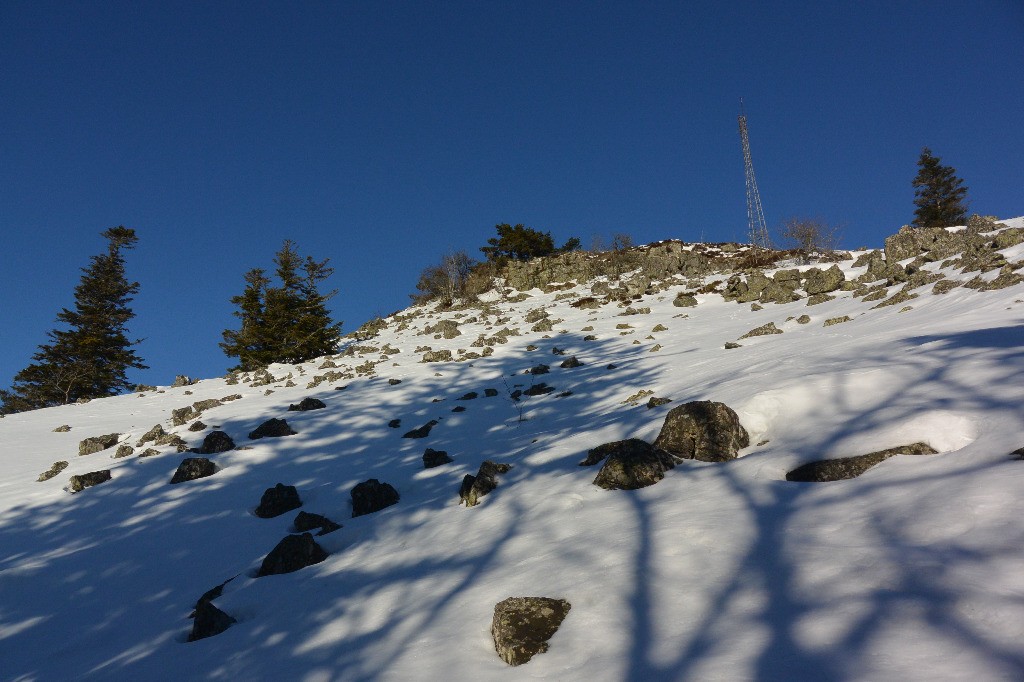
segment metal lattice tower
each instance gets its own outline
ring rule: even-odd
[[[772,248],[772,242],[766,225],[752,162],[746,118],[741,98],[741,112],[738,118],[745,168],[746,193],[749,237],[750,244],[755,247],[766,248]]]

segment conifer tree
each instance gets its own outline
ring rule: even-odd
[[[240,330],[224,330],[221,346],[227,356],[239,358],[239,363],[234,369],[249,371],[274,362],[297,363],[334,352],[341,337],[341,323],[334,323],[325,303],[338,292],[321,293],[319,287],[334,271],[328,266],[329,258],[319,262],[311,257],[301,258],[292,240],[286,240],[274,258],[275,273],[280,285],[271,288],[270,280],[261,269],[250,270],[245,276],[246,288],[242,294],[230,299],[239,309],[233,314],[241,320]]]
[[[956,176],[954,167],[940,165],[940,159],[932,154],[930,148],[924,147],[918,162],[918,172],[912,184],[915,189],[915,217],[912,224],[917,227],[946,227],[965,224],[967,209],[965,201],[967,190],[961,179]]]
[[[69,403],[85,398],[90,399],[115,395],[129,389],[127,370],[147,368],[132,347],[140,342],[127,339],[127,323],[135,316],[129,305],[139,288],[139,283],[127,281],[123,251],[132,249],[138,241],[133,229],[118,226],[104,231],[101,235],[108,240],[108,252],[92,257],[75,289],[75,306],[73,310],[63,308],[56,319],[68,328],[48,331],[49,343],[39,346],[31,364],[15,375],[11,390],[0,390],[0,413],[9,413]]]

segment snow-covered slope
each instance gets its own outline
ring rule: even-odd
[[[879,309],[846,291],[821,304],[767,304],[760,310],[701,293],[696,308],[675,307],[672,287],[630,302],[635,316],[613,303],[584,311],[569,305],[590,292],[583,286],[457,312],[407,310],[356,351],[301,366],[274,366],[269,386],[221,379],[0,418],[0,671],[2,680],[741,680],[1024,679],[1024,463],[1007,455],[1024,444],[1024,283],[992,292],[960,288]],[[591,447],[625,438],[655,439],[668,409],[692,400],[717,400],[734,407],[752,443],[729,463],[683,462],[656,485],[636,491],[608,491],[591,484],[597,469],[577,466]],[[305,511],[327,515],[344,528],[316,538],[330,558],[294,573],[255,578],[264,555],[292,529],[295,512],[266,520],[252,514],[264,490],[279,482],[298,487]],[[509,668],[495,653],[489,630],[495,603],[522,594],[563,598],[573,607],[545,652],[520,668]],[[185,455],[163,446],[157,456],[112,458],[113,449],[78,457],[79,440],[112,432],[131,445],[158,422],[196,447],[214,427],[228,432],[242,448],[210,456],[220,470],[213,476],[172,486],[167,483]],[[855,479],[826,483],[788,483],[784,474],[807,461],[861,454],[918,441],[928,442],[940,455],[891,458]],[[215,637],[187,643],[191,611],[202,593],[234,576],[214,604],[239,621]],[[478,507],[459,506],[459,483],[486,459],[513,465]],[[402,501],[379,512],[351,519],[349,491],[371,477],[395,486]],[[474,339],[517,328],[488,358],[422,364],[423,348],[481,353]],[[171,410],[234,393],[243,396],[202,413],[205,431],[171,426]],[[249,441],[246,434],[271,417],[285,418],[298,435]],[[71,475],[110,468],[113,479],[75,494],[65,491]],[[441,320],[457,320],[461,335],[447,340],[419,332]],[[524,317],[542,307],[555,323],[552,332],[532,332]],[[425,470],[421,458],[426,447],[447,451],[455,462]],[[722,346],[771,321],[784,333],[743,339],[737,349]],[[509,395],[543,381],[556,391],[514,402]],[[326,402],[326,409],[288,413],[287,407],[310,395]],[[57,459],[71,465],[50,481],[35,481]],[[401,437],[430,420],[438,421],[426,439]],[[674,402],[648,410],[642,390]],[[357,375],[365,375],[309,386],[319,374]],[[1024,244],[1003,250],[1008,262],[1021,263]],[[548,375],[523,374],[540,363],[551,365]],[[843,261],[847,279],[864,272]],[[584,366],[558,367],[571,354]]]

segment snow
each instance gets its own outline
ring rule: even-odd
[[[988,293],[960,288],[933,297],[925,287],[908,305],[876,309],[849,294],[809,308],[805,300],[756,310],[704,294],[694,309],[671,305],[681,285],[631,303],[652,313],[625,317],[614,304],[582,311],[537,290],[523,303],[490,302],[509,322],[461,324],[462,336],[447,340],[415,333],[453,312],[409,320],[412,327],[398,333],[396,321],[367,345],[401,349],[376,367],[377,376],[306,388],[319,362],[270,368],[276,377],[292,372],[296,387],[228,385],[224,379],[7,416],[0,428],[0,680],[649,680],[946,679],[1007,680],[1024,678],[1024,517],[1019,513],[1024,465],[1006,455],[1024,443],[1024,284]],[[655,486],[635,491],[605,491],[591,484],[597,469],[576,466],[591,447],[620,438],[656,438],[667,410],[689,400],[720,400],[736,409],[752,443],[728,463],[685,462]],[[244,397],[203,413],[201,420],[228,432],[242,448],[210,457],[221,469],[212,477],[172,486],[167,483],[185,453],[111,459],[111,450],[79,458],[76,444],[85,437],[117,432],[132,444],[156,422],[197,446],[205,433],[169,426],[170,410],[236,392]],[[292,574],[254,578],[264,555],[290,531],[294,513],[263,520],[251,514],[264,490],[279,482],[297,486],[307,511],[324,514],[344,528],[316,539],[332,556]],[[513,670],[496,657],[489,631],[494,604],[517,594],[565,598],[573,607],[544,654]],[[851,480],[820,484],[786,482],[786,472],[807,461],[860,454],[917,441],[929,442],[940,455],[894,457]],[[200,594],[234,576],[214,603],[239,621],[220,635],[188,644],[189,614]],[[417,346],[456,351],[506,326],[523,330],[485,359],[422,365]],[[350,519],[350,488],[369,477],[394,484],[403,498],[396,506]],[[474,509],[457,505],[460,480],[486,459],[514,465]],[[299,435],[248,442],[246,434],[270,417],[284,417]],[[71,496],[65,489],[70,475],[110,467],[114,479]],[[524,399],[522,416],[507,394],[536,380],[557,387],[554,394]],[[540,306],[560,321],[548,340],[521,317]],[[652,410],[623,401],[643,388],[674,402]],[[420,458],[426,446],[449,451],[455,462],[424,471]],[[732,351],[722,345],[769,321],[785,333],[745,339]],[[568,349],[586,365],[562,370],[550,346]],[[308,394],[328,403],[324,411],[286,412]],[[431,419],[440,420],[426,440],[400,437]],[[71,465],[50,482],[34,482],[57,459]],[[533,379],[522,371],[548,363],[552,372]],[[380,357],[337,358],[343,369]],[[823,328],[824,320],[844,315],[854,320]],[[1018,261],[1024,250],[1014,246],[1003,254]],[[471,389],[481,397],[455,401]]]

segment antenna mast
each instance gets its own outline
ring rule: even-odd
[[[749,143],[747,124],[742,98],[740,99],[741,111],[738,120],[744,158],[749,239],[750,244],[756,248],[772,249],[772,242],[766,225],[753,167]]]

